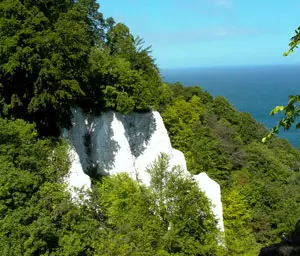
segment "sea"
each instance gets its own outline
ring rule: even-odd
[[[291,95],[300,94],[300,65],[286,65],[284,66],[260,66],[220,67],[191,68],[181,69],[161,69],[161,75],[164,81],[172,83],[179,82],[185,86],[199,86],[210,93],[214,96],[224,96],[238,111],[249,112],[258,122],[262,123],[269,129],[275,126],[280,119],[281,115],[270,116],[270,112],[275,106],[282,105],[286,105],[289,99],[288,96]],[[280,130],[279,136],[288,140],[295,147],[300,148],[300,130],[293,128],[288,131]]]

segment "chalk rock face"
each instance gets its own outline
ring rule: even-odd
[[[213,211],[216,217],[219,221],[218,222],[218,227],[220,231],[224,232],[223,215],[222,205],[221,200],[221,192],[219,184],[213,180],[209,178],[210,177],[204,172],[197,175],[194,175],[194,179],[198,182],[199,187],[206,195],[211,201],[213,204]]]
[[[77,193],[76,189],[81,189],[86,190],[90,189],[91,185],[91,181],[89,176],[88,175],[84,173],[77,153],[74,148],[70,148],[69,153],[70,160],[72,161],[72,164],[68,174],[65,178],[65,182],[68,184],[73,199],[77,199]]]
[[[178,165],[187,172],[185,159],[183,154],[179,151],[172,148],[170,140],[162,119],[159,113],[155,111],[144,113],[132,113],[125,115],[111,111],[103,113],[101,116],[95,117],[84,113],[79,109],[73,109],[72,129],[63,131],[63,137],[68,139],[73,149],[77,152],[83,171],[89,175],[91,171],[95,171],[101,175],[109,175],[124,172],[128,173],[133,179],[139,179],[146,185],[150,184],[149,176],[145,169],[162,153],[166,153],[169,157],[171,166]]]
[[[144,113],[131,113],[126,115],[111,111],[106,112],[97,117],[84,112],[80,109],[73,109],[72,128],[69,130],[63,130],[62,136],[68,140],[70,144],[71,154],[74,158],[69,177],[68,182],[71,188],[84,186],[90,189],[90,182],[87,175],[91,175],[96,173],[102,175],[110,175],[125,172],[129,174],[133,179],[137,179],[141,181],[146,185],[150,185],[150,178],[146,170],[148,166],[155,161],[162,152],[169,156],[170,166],[179,165],[188,176],[185,158],[182,152],[172,148],[170,140],[162,119],[160,115],[157,111],[153,111]],[[208,198],[212,201],[214,213],[219,220],[219,229],[224,232],[220,186],[214,181],[209,178],[205,173],[193,176],[199,185],[200,189],[205,192]]]

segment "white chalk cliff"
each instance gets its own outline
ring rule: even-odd
[[[91,184],[89,176],[86,174],[95,171],[99,174],[104,175],[109,175],[124,172],[128,173],[133,179],[140,179],[145,185],[150,185],[150,179],[146,169],[161,153],[165,153],[169,156],[170,162],[170,166],[178,165],[188,174],[186,163],[183,153],[177,150],[172,148],[170,140],[162,119],[160,115],[157,111],[153,111],[145,113],[132,113],[125,115],[112,111],[106,112],[101,115],[96,117],[84,112],[79,108],[72,110],[73,116],[71,129],[63,131],[63,137],[69,141],[70,147],[70,154],[73,160],[69,175],[66,179],[70,189],[74,193],[74,189],[82,187],[86,189],[90,188]],[[218,221],[219,230],[224,231],[220,186],[214,181],[208,177],[206,173],[201,173],[193,176],[200,188],[212,202],[213,206],[212,209]]]

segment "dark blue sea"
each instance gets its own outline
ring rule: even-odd
[[[220,95],[226,97],[237,110],[251,113],[254,118],[259,122],[264,124],[269,129],[276,125],[281,116],[270,116],[269,113],[276,105],[286,105],[289,95],[300,94],[300,65],[292,66],[267,66],[245,67],[219,67],[201,68],[179,69],[167,69],[161,70],[163,80],[167,82],[179,82],[184,85],[189,86],[194,85],[199,86],[210,93],[214,96]],[[286,132],[281,131],[279,136],[287,139],[296,147],[300,147],[300,130],[292,129]]]

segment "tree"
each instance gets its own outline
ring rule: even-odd
[[[224,98],[220,97],[207,101],[211,97],[206,97],[201,91],[190,87],[183,87],[178,84],[174,84],[170,86],[172,92],[170,104],[164,108],[162,113],[172,144],[185,154],[188,170],[195,174],[204,171],[212,178],[220,184],[222,192],[222,200],[224,209],[225,229],[228,234],[228,254],[257,255],[255,251],[249,250],[249,246],[268,244],[277,241],[293,227],[298,217],[294,213],[299,211],[299,203],[300,179],[299,150],[295,149],[284,139],[275,138],[266,145],[257,142],[268,132],[264,126],[257,123],[250,114],[237,112]],[[244,237],[244,241],[237,237]],[[249,225],[243,225],[249,221]]]
[[[289,129],[299,116],[300,114],[300,95],[290,95],[289,98],[288,104],[285,106],[276,106],[270,113],[270,115],[274,115],[278,113],[279,112],[283,112],[284,116],[278,123],[277,126],[273,127],[269,134],[261,140],[265,143],[265,142],[276,134],[278,134],[279,130],[281,127],[285,130],[289,130]],[[296,35],[291,38],[291,40],[290,45],[289,43],[290,49],[286,52],[284,54],[284,56],[287,56],[294,51],[295,47],[296,49],[300,43],[300,26],[299,28],[295,30]],[[300,122],[299,122],[297,123],[296,124],[296,128],[300,130]]]
[[[252,219],[250,210],[247,202],[240,191],[241,189],[236,186],[223,194],[224,196],[223,202],[224,208],[224,219],[226,239],[227,255],[233,256],[237,256],[241,255],[246,256],[257,255],[259,250],[259,246],[254,237],[253,232],[250,226],[250,223]]]
[[[296,35],[291,38],[291,40],[290,45],[289,43],[290,49],[286,52],[284,54],[284,56],[286,56],[293,52],[295,48],[298,48],[298,44],[300,44],[300,27],[297,27],[299,28],[295,30]]]
[[[46,139],[38,139],[36,130],[33,125],[27,123],[22,120],[9,121],[0,118],[0,194],[0,255],[6,256],[37,255],[97,255],[96,245],[101,243],[102,227],[94,208],[76,204],[70,200],[71,197],[63,182],[64,176],[68,171],[70,165],[67,154],[67,145],[62,141]]]
[[[216,225],[216,221],[210,209],[210,204],[204,193],[200,191],[195,181],[185,176],[179,167],[175,167],[170,170],[167,156],[163,154],[153,164],[148,170],[151,178],[151,182],[150,187],[146,187],[140,183],[132,180],[125,174],[103,178],[99,185],[97,201],[103,214],[108,229],[108,233],[101,246],[102,255],[198,255],[215,255],[219,247],[217,243],[218,233]]]
[[[0,116],[19,118],[36,123],[39,135],[50,135],[59,136],[60,128],[70,126],[71,108],[79,106],[88,111],[100,112],[109,109],[117,110],[124,113],[132,111],[142,111],[156,108],[159,97],[161,82],[158,70],[150,53],[149,47],[143,47],[143,41],[139,38],[134,38],[130,32],[129,28],[120,23],[115,24],[113,19],[104,19],[102,14],[98,10],[99,6],[95,0],[61,0],[57,1],[49,0],[43,0],[37,1],[5,0],[0,2]]]
[[[69,0],[53,1],[48,0],[38,1],[23,1],[15,0],[9,1],[5,0],[0,2],[0,93],[1,115],[13,116],[36,122],[38,128],[44,134],[56,135],[59,131],[57,129],[57,123],[65,126],[70,116],[70,106],[74,105],[77,98],[84,95],[82,85],[86,79],[86,64],[88,59],[90,47],[95,44],[96,36],[93,31],[93,25],[97,26],[96,15],[90,12],[95,10],[94,1],[73,1]]]

